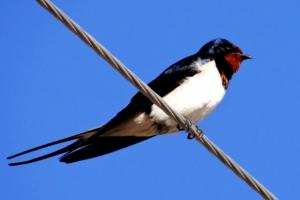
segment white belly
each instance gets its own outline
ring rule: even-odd
[[[167,95],[163,98],[170,106],[178,112],[187,117],[194,123],[202,119],[214,110],[224,96],[225,92],[219,72],[215,65],[215,61],[210,61],[203,65],[195,64],[200,68],[201,72],[193,76],[188,78],[178,87],[173,91]],[[168,127],[173,131],[177,131],[176,130],[177,123],[166,114],[158,107],[155,105],[153,105],[150,115],[155,122],[163,124]]]

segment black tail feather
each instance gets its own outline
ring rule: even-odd
[[[61,157],[60,160],[61,162],[70,163],[76,162],[82,160],[93,158],[99,156],[110,153],[137,143],[153,137],[154,136],[144,137],[124,136],[122,137],[100,137],[95,140],[91,143],[79,149],[66,154]]]
[[[31,152],[51,146],[62,143],[76,139],[77,139],[80,137],[76,135],[74,136],[73,136],[59,140],[52,142],[36,147],[19,153],[11,156],[7,157],[7,159],[12,159]]]
[[[9,163],[9,166],[14,166],[27,164],[42,160],[47,158],[51,157],[67,152],[71,151],[77,148],[76,146],[77,146],[76,142],[68,146],[58,150],[45,155],[34,158],[29,160],[18,162]]]
[[[7,159],[12,159],[28,153],[42,149],[47,147],[66,142],[78,139],[75,142],[63,148],[45,155],[40,156],[29,160],[19,162],[9,163],[10,166],[13,166],[26,164],[34,162],[41,160],[58,155],[63,153],[75,151],[74,150],[81,147],[85,145],[87,140],[88,139],[99,131],[102,128],[97,128],[75,135],[62,139],[52,142],[27,150],[11,156],[7,157]]]
[[[112,152],[129,146],[153,137],[153,136],[146,137],[124,136],[113,136],[99,137],[98,135],[101,131],[101,127],[92,130],[59,140],[42,145],[22,152],[8,157],[7,159],[12,159],[31,152],[35,151],[54,145],[74,140],[78,140],[67,146],[53,152],[31,159],[23,161],[9,163],[10,166],[14,166],[27,164],[42,160],[58,155],[65,153],[60,159],[61,162],[70,163],[95,157],[110,153]]]

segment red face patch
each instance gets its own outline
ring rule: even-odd
[[[242,54],[238,53],[231,53],[226,55],[225,54],[225,59],[226,61],[230,66],[234,74],[239,68],[240,66],[240,64],[242,61],[242,59],[240,55]]]

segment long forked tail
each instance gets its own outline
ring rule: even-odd
[[[52,146],[58,144],[74,140],[78,139],[75,142],[65,147],[58,150],[45,155],[40,156],[29,160],[18,162],[9,163],[10,166],[14,166],[32,163],[38,161],[51,157],[68,152],[69,153],[85,145],[86,142],[89,137],[97,133],[101,128],[100,126],[100,128],[96,128],[82,133],[78,134],[62,139],[52,142],[42,145],[36,147],[19,153],[11,156],[7,157],[7,159],[12,159],[20,156],[32,152]]]
[[[17,162],[9,163],[10,166],[14,166],[27,164],[46,159],[57,155],[64,154],[60,159],[60,162],[71,163],[107,154],[112,152],[129,146],[150,138],[154,136],[143,137],[127,136],[113,136],[99,137],[102,127],[91,130],[59,140],[36,147],[22,152],[9,157],[6,159],[12,159],[19,156],[51,146],[69,141],[76,140],[76,141],[69,145],[56,151],[28,160]]]

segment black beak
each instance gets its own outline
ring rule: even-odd
[[[253,57],[249,55],[243,54],[241,56],[242,60],[252,59]]]

